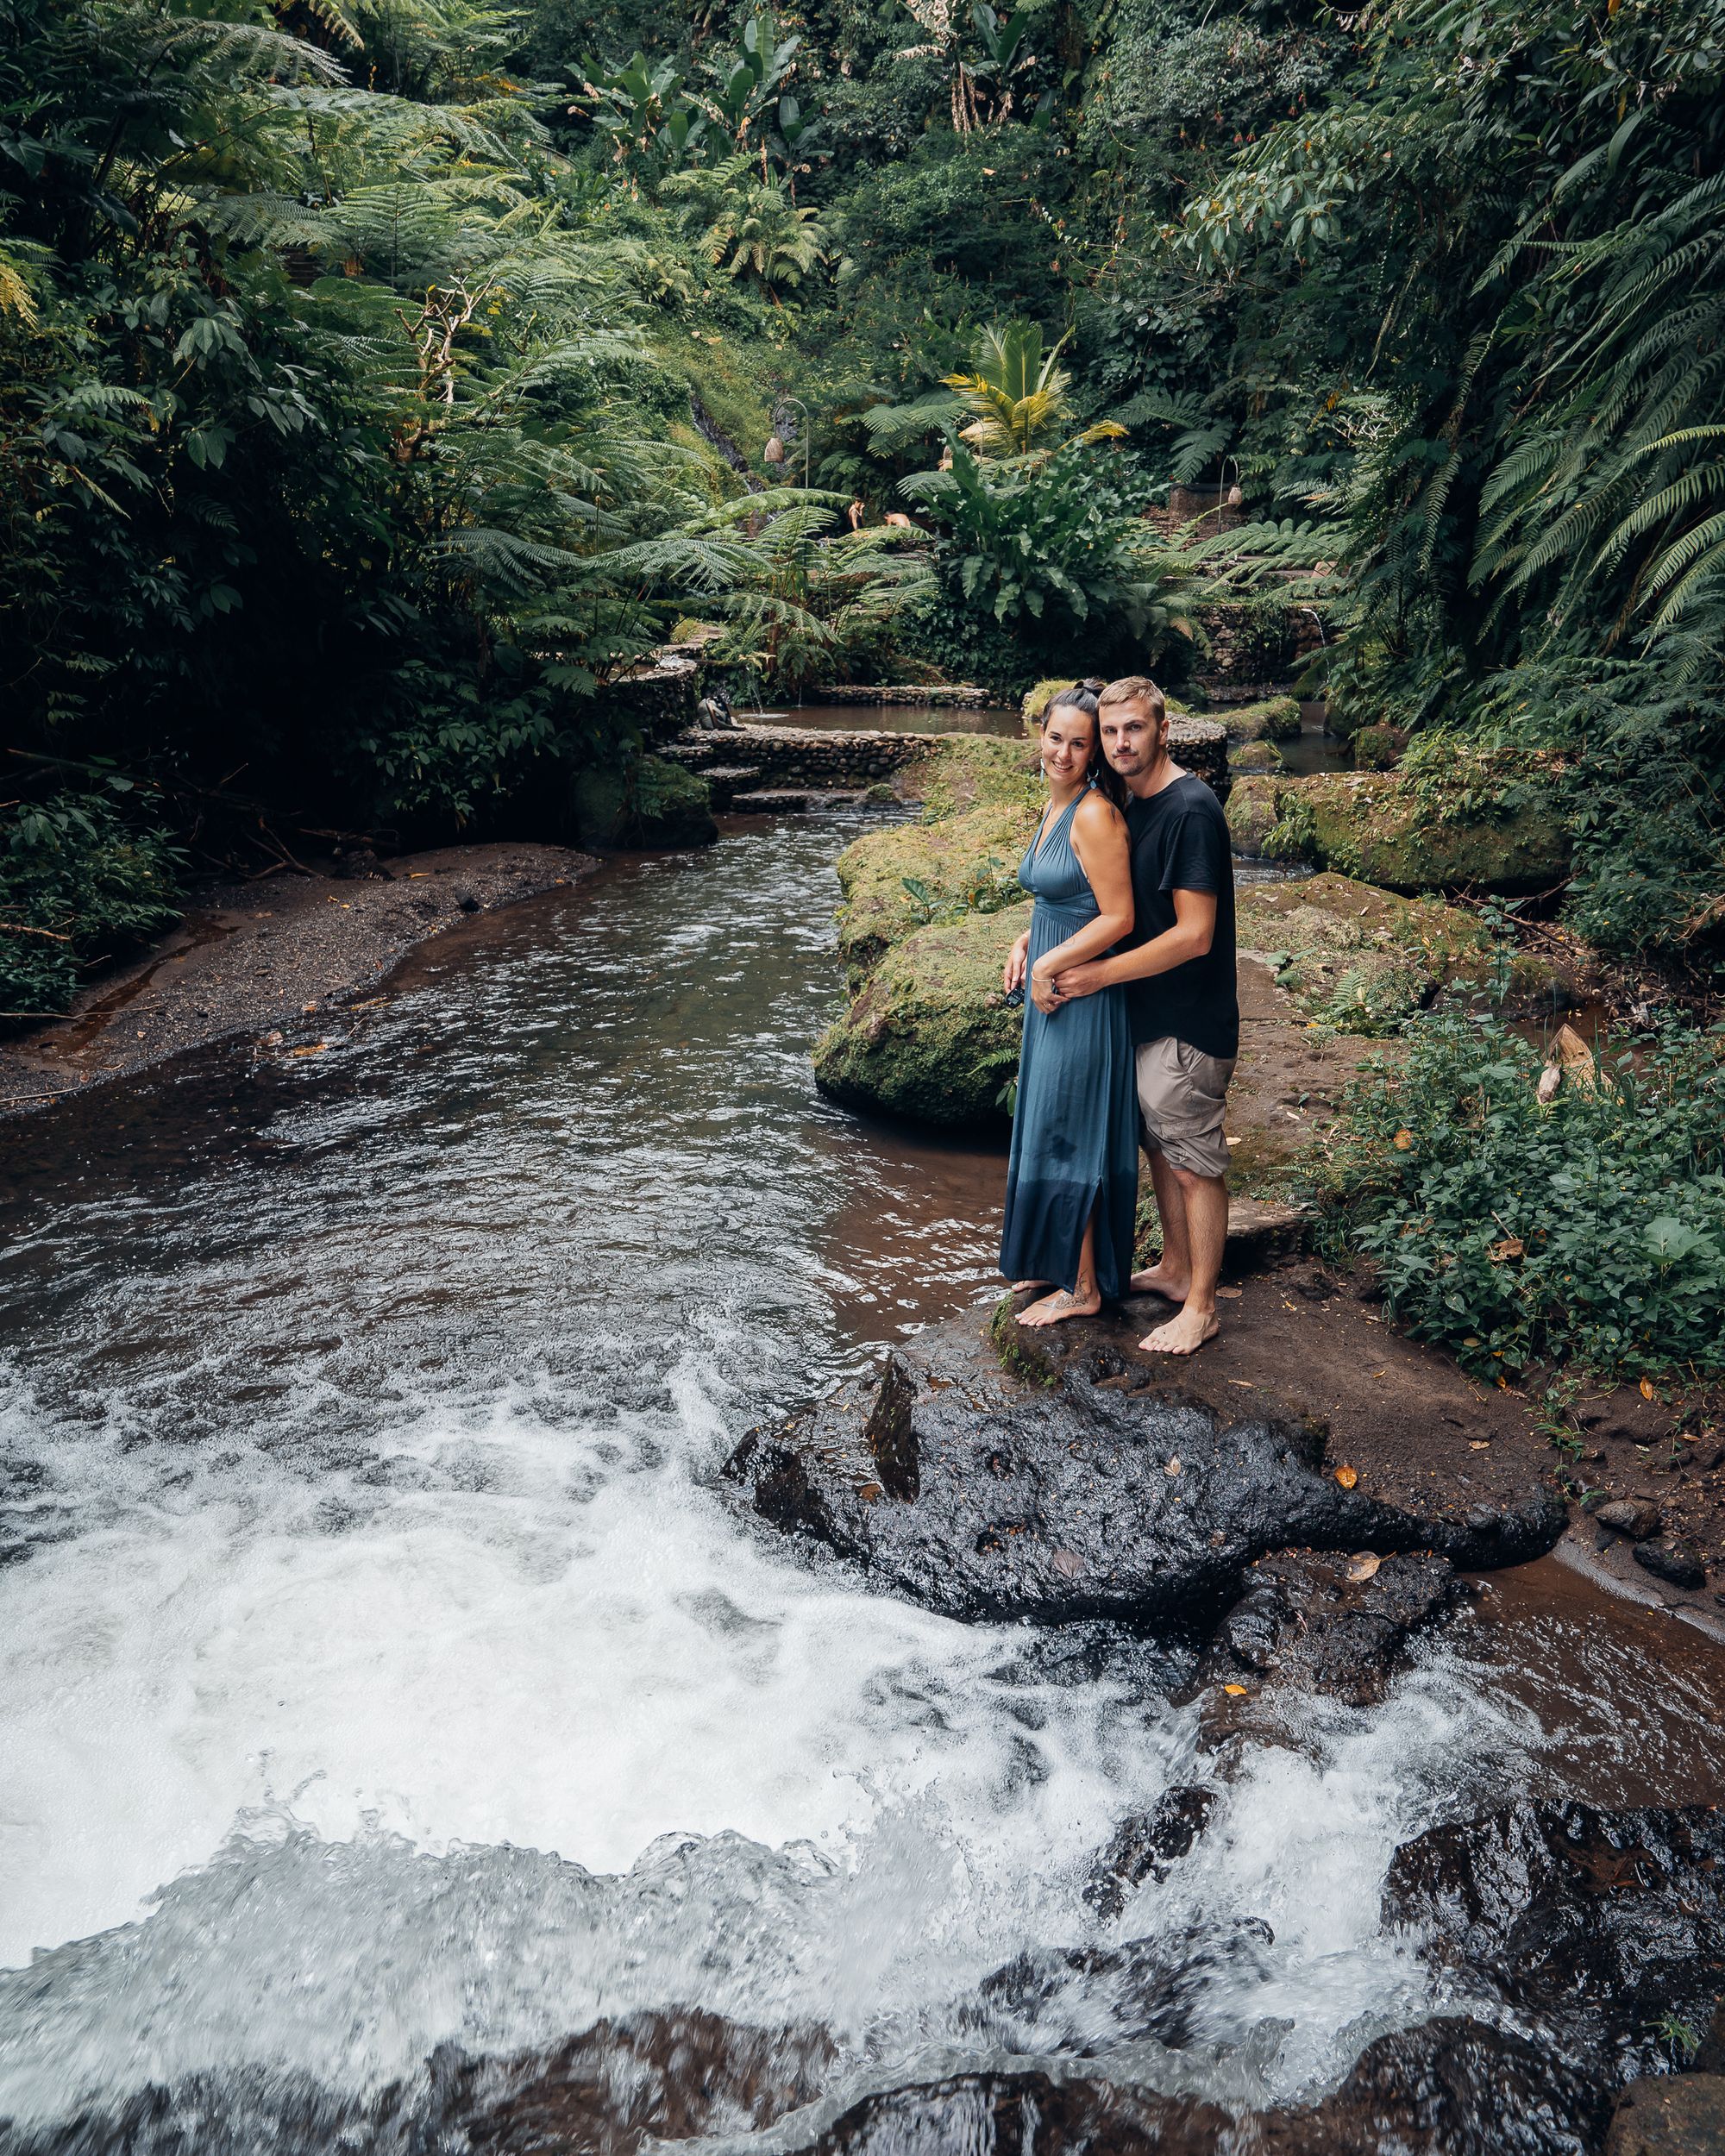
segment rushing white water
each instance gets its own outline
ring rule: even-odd
[[[219,1060],[24,1128],[0,1290],[9,1351],[1,1407],[0,1761],[0,2118],[37,2122],[194,2072],[267,2065],[361,2094],[411,2071],[445,2038],[486,2053],[530,2049],[635,2008],[697,2005],[756,2024],[819,2023],[839,2046],[825,2107],[931,2062],[1089,2049],[1157,2084],[1257,2098],[1333,2078],[1372,2033],[1425,2010],[1418,1971],[1377,1929],[1377,1891],[1390,1850],[1528,1737],[1436,1663],[1375,1714],[1316,1721],[1307,1752],[1270,1751],[1240,1779],[1193,1857],[1103,1925],[1082,1890],[1116,1821],[1193,1772],[1191,1717],[1166,1704],[1167,1659],[1096,1627],[1054,1635],[953,1625],[862,1589],[849,1572],[755,1530],[726,1501],[715,1471],[743,1431],[866,1361],[870,1340],[988,1292],[994,1168],[862,1131],[812,1094],[806,1050],[836,993],[826,864],[846,831],[832,818],[731,837],[711,855],[623,868],[407,990],[340,1047],[237,1077]],[[1182,2047],[1144,2038],[1106,1976],[1065,1984],[1051,2005],[977,2008],[981,1980],[1021,1952],[1188,1932],[1216,1940]],[[1275,1938],[1228,1942],[1235,1919],[1265,1919]]]

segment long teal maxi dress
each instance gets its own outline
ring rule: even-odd
[[[1107,1299],[1126,1294],[1131,1272],[1138,1170],[1138,1119],[1133,1056],[1124,988],[1112,986],[1044,1015],[1026,995],[1000,1260],[1007,1278],[1051,1281],[1071,1292],[1076,1282],[1083,1232],[1094,1206],[1096,1213],[1096,1263],[1100,1293]],[[1030,965],[1095,918],[1101,910],[1070,838],[1080,795],[1065,808],[1038,846],[1033,839],[1019,868],[1019,881],[1035,898],[1029,950]]]

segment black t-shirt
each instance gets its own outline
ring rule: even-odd
[[[1239,1024],[1235,965],[1235,909],[1230,837],[1220,803],[1204,780],[1188,772],[1146,799],[1131,799],[1126,810],[1135,912],[1134,927],[1121,948],[1135,948],[1175,927],[1176,918],[1171,893],[1177,889],[1215,893],[1218,905],[1210,951],[1162,974],[1126,984],[1133,1044],[1139,1044],[1170,1036],[1209,1056],[1228,1060],[1238,1056]]]

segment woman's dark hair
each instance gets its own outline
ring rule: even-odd
[[[1115,807],[1124,810],[1126,796],[1123,783],[1107,761],[1101,748],[1099,696],[1106,685],[1099,679],[1087,678],[1056,693],[1045,707],[1040,723],[1044,723],[1057,707],[1073,707],[1088,715],[1095,723],[1092,750],[1087,778]]]

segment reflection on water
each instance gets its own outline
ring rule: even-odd
[[[1424,1977],[1377,1925],[1377,1883],[1396,1841],[1522,1772],[1544,1747],[1536,1706],[1445,1650],[1370,1716],[1314,1714],[1304,1746],[1249,1761],[1193,1857],[1105,1924],[1082,1891],[1114,1822],[1206,1767],[1164,1653],[1094,1626],[1049,1634],[938,1620],[737,1518],[715,1471],[742,1432],[862,1366],[894,1331],[989,1296],[1002,1163],[860,1125],[812,1092],[806,1050],[838,997],[830,862],[857,826],[839,816],[737,828],[709,853],[627,862],[478,931],[436,943],[323,1055],[203,1057],[16,1127],[0,1206],[0,2111],[47,2137],[82,2103],[110,2114],[151,2083],[196,2088],[207,2149],[326,2149],[393,2080],[435,2147],[455,2096],[423,2063],[440,2042],[477,2054],[533,2053],[624,2016],[690,2009],[796,2037],[795,2101],[827,2117],[862,2090],[998,2053],[1094,2055],[1106,2071],[1254,2101],[1333,2078],[1373,2033],[1427,2010]],[[1010,2000],[983,1980],[1017,1956],[1147,1936],[1191,1963],[1178,2044],[1150,2033],[1131,1983],[1105,1959]],[[65,2147],[174,2147],[172,2107],[147,2130],[92,2126]],[[695,2106],[677,2132],[724,2125]]]

